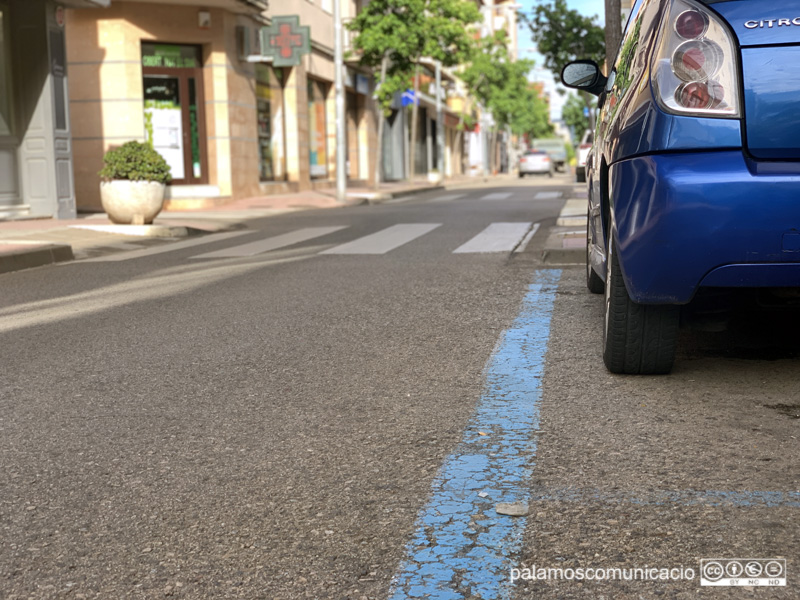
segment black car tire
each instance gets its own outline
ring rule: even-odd
[[[673,366],[677,342],[680,314],[680,307],[672,305],[643,305],[632,301],[626,289],[617,255],[615,239],[611,236],[607,260],[603,349],[603,359],[607,369],[613,373],[626,374],[665,374],[670,372]]]
[[[519,178],[524,178],[524,173],[520,172],[519,173]]]
[[[590,257],[592,242],[590,232],[591,215],[590,210],[587,213],[586,255],[586,281],[588,290],[594,294],[602,294],[605,290],[605,284],[601,278],[592,267]]]
[[[586,181],[586,176],[585,167],[577,167],[576,170],[576,182],[581,183],[585,183]]]

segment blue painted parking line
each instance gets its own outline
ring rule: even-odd
[[[526,519],[496,514],[496,503],[528,502],[530,498],[529,480],[532,474],[536,449],[535,434],[539,427],[539,407],[545,355],[549,338],[551,317],[561,270],[543,270],[537,272],[513,324],[502,336],[485,369],[486,384],[476,412],[455,452],[448,457],[433,483],[432,497],[420,515],[404,561],[392,584],[390,599],[429,598],[440,600],[458,600],[469,598],[488,600],[508,597],[510,593],[509,570],[513,555],[520,550]]]
[[[636,505],[662,505],[675,504],[689,506],[768,508],[788,507],[793,508],[800,508],[800,492],[756,491],[683,490],[679,491],[653,490],[640,494],[628,492],[610,491],[595,489],[557,488],[533,490],[531,502],[551,501],[612,504],[626,503]]]

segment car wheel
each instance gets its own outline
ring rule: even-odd
[[[591,221],[590,220],[591,215],[590,210],[587,213],[587,224],[586,247],[586,277],[587,287],[590,292],[594,294],[600,294],[604,292],[605,288],[605,284],[602,279],[593,268],[591,264],[591,250],[592,242],[590,232]]]
[[[524,178],[524,174],[522,172],[518,172],[520,173],[518,174],[519,178]]]
[[[576,170],[576,182],[581,183],[587,182],[586,181],[586,177],[585,168],[578,167]]]
[[[617,255],[615,239],[611,236],[607,260],[605,294],[605,306],[603,348],[603,361],[610,372],[624,374],[668,374],[673,366],[677,340],[680,312],[680,307],[672,305],[643,305],[632,301],[626,289]]]

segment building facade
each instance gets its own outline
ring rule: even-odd
[[[332,5],[324,0],[309,1],[271,0],[268,11],[261,0],[211,0],[200,5],[156,0],[117,0],[105,11],[69,11],[67,27],[67,58],[70,71],[70,104],[76,163],[76,195],[79,210],[100,210],[98,173],[104,152],[129,140],[150,141],[171,165],[173,181],[167,192],[167,209],[193,209],[226,204],[234,199],[331,187],[335,181],[336,149]],[[349,66],[346,76],[348,177],[368,181],[374,172],[375,123],[371,75]],[[260,34],[275,16],[296,16],[300,25],[311,29],[310,53],[303,55],[296,66],[275,67],[260,53]],[[345,1],[347,10],[357,10],[357,4]]]
[[[106,6],[109,0],[66,0],[59,2],[48,0],[0,0],[0,219],[34,217],[53,217],[68,218],[75,215],[76,205],[73,174],[73,153],[68,96],[68,72],[65,47],[66,6],[82,10]]]
[[[167,209],[194,209],[223,205],[235,199],[335,187],[337,126],[346,127],[346,175],[351,182],[373,184],[376,176],[378,110],[373,97],[376,84],[373,74],[348,59],[344,74],[346,115],[344,123],[337,125],[335,105],[333,1],[340,1],[344,21],[354,18],[366,0],[203,0],[202,4],[189,0],[0,0],[0,219],[22,217],[72,218],[77,212],[100,212],[99,174],[105,152],[130,140],[148,141],[166,158],[173,175],[167,191]],[[423,176],[440,166],[440,140],[444,148],[441,163],[444,177],[465,173],[468,142],[462,119],[465,110],[474,112],[458,79],[445,69],[442,88],[435,87],[433,63],[423,65],[414,172]],[[387,181],[409,177],[410,107],[399,96],[384,133],[382,176]],[[311,35],[308,47],[291,66],[276,66],[261,44],[264,29],[280,22],[286,16]],[[277,41],[293,46],[296,30]],[[440,94],[441,124],[437,115],[436,94]]]

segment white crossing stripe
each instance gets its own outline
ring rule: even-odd
[[[335,226],[331,227],[319,227],[305,228],[288,233],[260,240],[191,257],[194,259],[244,257],[252,256],[273,250],[281,248],[326,235],[346,228],[346,226]]]
[[[373,234],[357,239],[353,241],[324,251],[319,254],[384,254],[428,233],[442,224],[436,223],[419,223],[417,224],[398,224]]]
[[[562,192],[537,192],[534,197],[535,200],[542,200],[557,199],[562,197]]]
[[[441,196],[431,199],[430,202],[449,202],[461,198],[466,194],[451,194],[447,195]]]
[[[454,251],[453,253],[478,253],[511,252],[531,228],[532,222],[518,222],[516,223],[493,223],[477,235]]]
[[[525,237],[515,249],[514,254],[523,252],[526,248],[530,241],[538,230],[540,226],[539,223],[535,223],[531,229]]]
[[[512,196],[514,192],[497,192],[491,193],[486,195],[481,198],[481,200],[503,200],[508,198]]]
[[[242,235],[253,234],[252,230],[246,231],[235,231],[209,235],[173,243],[167,243],[152,247],[129,252],[120,252],[99,257],[84,260],[79,262],[114,262],[130,260],[188,248],[234,238]]]

